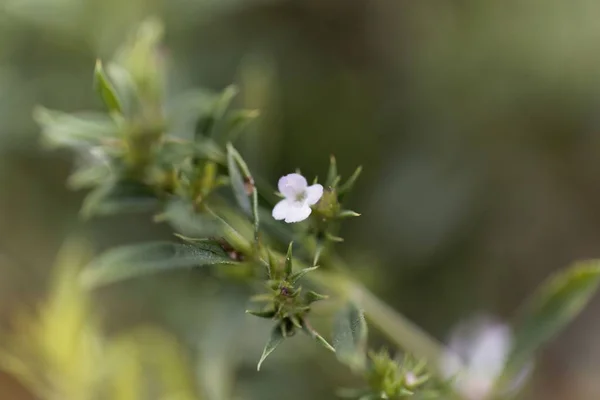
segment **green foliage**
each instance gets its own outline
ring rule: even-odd
[[[12,329],[0,344],[0,368],[13,375],[23,383],[40,399],[94,400],[100,397],[118,400],[146,400],[145,387],[152,381],[157,399],[174,398],[185,400],[198,399],[189,364],[175,340],[161,331],[153,328],[140,328],[109,338],[103,335],[98,319],[91,305],[89,294],[79,285],[79,270],[88,257],[88,249],[80,243],[70,242],[63,247],[53,270],[54,274],[48,297],[34,310],[22,312],[15,318]]]
[[[164,242],[122,246],[100,255],[76,279],[91,288],[157,272],[224,264],[237,266],[220,275],[264,287],[266,292],[252,298],[263,306],[247,313],[273,321],[273,329],[256,368],[284,341],[301,331],[332,352],[365,381],[365,387],[352,391],[349,397],[363,399],[439,398],[449,394],[448,382],[435,376],[435,367],[446,349],[351,279],[333,248],[342,238],[337,235],[341,221],[361,215],[342,206],[362,171],[361,166],[342,184],[335,157],[331,157],[323,195],[312,207],[307,221],[291,227],[277,226],[269,211],[260,205],[256,181],[261,183],[261,191],[275,192],[254,175],[232,143],[259,113],[254,110],[231,110],[238,89],[230,85],[219,94],[197,89],[166,103],[165,98],[165,72],[160,43],[163,32],[161,23],[148,19],[105,66],[98,60],[94,73],[95,87],[108,112],[67,114],[38,107],[33,116],[41,126],[43,139],[48,146],[72,148],[83,159],[68,181],[72,187],[90,189],[81,209],[84,217],[135,211],[153,212],[156,221],[169,223],[182,243]],[[572,268],[544,285],[528,306],[519,325],[508,371],[516,371],[524,365],[536,350],[576,316],[597,289],[600,271],[595,262]],[[47,317],[26,336],[60,369],[51,376],[69,382],[63,398],[87,399],[98,360],[88,342],[102,336],[93,329],[73,332],[67,330],[86,325],[87,303],[67,295],[49,308],[57,307],[70,319],[62,325]],[[114,377],[116,384],[112,399],[136,399],[136,388],[144,376],[138,364],[152,364],[166,380],[165,386],[182,398],[194,398],[181,364],[168,342],[150,334],[149,343],[160,348],[156,353],[162,361],[156,363],[147,358],[149,346],[140,350],[134,342],[126,338],[114,347],[119,371]],[[361,304],[346,303],[334,318],[333,347],[310,324],[314,303],[329,298],[316,289],[348,299],[362,299]],[[368,352],[366,316],[407,354],[424,355],[432,366],[406,355],[402,361],[392,359],[387,351]],[[3,365],[35,388],[45,384],[13,354],[3,354]],[[87,359],[73,360],[47,337],[61,337],[76,344]],[[300,280],[310,281],[315,290],[303,290]],[[16,340],[15,350],[27,345]],[[290,241],[286,254],[279,252]]]
[[[82,278],[86,286],[95,287],[126,279],[148,274],[176,269],[197,267],[220,264],[234,264],[235,262],[218,244],[206,241],[193,244],[181,244],[166,242],[147,243],[120,247],[110,250],[99,257],[89,266],[85,269]]]
[[[348,365],[354,370],[364,370],[366,361],[368,329],[363,312],[352,301],[341,309],[336,315],[334,319],[333,340],[333,345],[336,351],[336,357],[343,363]]]
[[[535,351],[556,335],[570,322],[578,315],[596,292],[600,281],[600,262],[596,261],[580,262],[547,280],[534,294],[523,310],[515,330],[515,341],[512,352],[508,360],[507,369],[510,373],[518,373],[533,356]]]

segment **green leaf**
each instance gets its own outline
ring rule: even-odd
[[[288,248],[286,255],[285,262],[285,266],[284,273],[285,279],[287,279],[291,276],[293,268],[293,258],[292,254],[293,248],[293,242],[290,242]]]
[[[235,96],[238,94],[239,90],[235,86],[231,85],[224,89],[221,94],[214,103],[211,116],[213,123],[211,127],[211,137],[217,142],[223,144],[231,140],[227,136],[228,132],[226,130],[226,121],[224,121],[224,117],[228,110]]]
[[[507,363],[507,370],[510,374],[517,373],[532,357],[534,352],[560,332],[564,327],[576,317],[589,301],[596,291],[600,282],[600,261],[596,260],[578,263],[548,279],[536,292],[525,306],[515,329],[515,339],[512,351]]]
[[[147,212],[153,210],[158,206],[159,202],[152,190],[144,185],[134,181],[107,181],[88,194],[83,203],[81,213],[84,218],[89,218],[93,216],[132,212]]]
[[[67,184],[71,189],[76,190],[93,187],[107,180],[111,175],[111,170],[109,164],[98,163],[100,164],[93,164],[84,166],[75,171],[74,173],[69,176]]]
[[[231,116],[227,117],[226,125],[225,129],[227,133],[227,137],[229,141],[234,142],[238,138],[239,134],[249,126],[259,115],[259,110],[240,110],[231,113]]]
[[[247,215],[252,215],[252,206],[246,190],[246,187],[242,173],[235,158],[235,154],[232,147],[228,145],[227,161],[231,186],[235,197],[239,205]]]
[[[326,180],[325,185],[329,187],[333,187],[336,180],[338,180],[338,174],[337,165],[335,157],[332,154],[330,157],[330,164]]]
[[[42,139],[45,144],[50,147],[86,147],[95,146],[103,143],[107,139],[115,138],[118,136],[119,128],[112,118],[104,114],[95,113],[91,112],[72,114],[49,110],[43,107],[37,107],[34,111],[33,117],[40,126],[42,130]]]
[[[271,319],[276,315],[276,311],[274,310],[259,311],[251,310],[246,310],[246,313],[249,314],[262,318]]]
[[[334,216],[336,217],[334,218],[340,219],[351,218],[360,216],[361,214],[354,212],[356,211],[348,210],[342,210]]]
[[[354,369],[358,370],[364,368],[366,361],[366,352],[368,329],[363,312],[354,303],[350,302],[337,313],[334,320],[333,337],[333,345],[335,349],[337,358],[342,362]]]
[[[235,264],[221,248],[218,244],[209,242],[192,245],[167,242],[154,242],[124,246],[109,250],[96,259],[83,271],[82,278],[83,283],[89,287],[96,287],[136,277],[170,270],[220,264]]]
[[[347,192],[352,189],[356,181],[362,172],[362,166],[359,166],[352,175],[344,184],[339,187],[338,191],[339,195]]]
[[[288,279],[288,280],[291,284],[295,283],[305,275],[310,272],[315,270],[319,268],[318,266],[313,266],[315,267],[311,267],[305,268],[297,272],[290,275]]]
[[[272,331],[269,339],[263,350],[261,357],[257,365],[257,371],[260,371],[261,365],[265,360],[277,347],[281,343],[282,343],[285,338],[278,324]]]
[[[104,70],[101,61],[97,59],[94,72],[94,85],[97,92],[98,92],[104,103],[110,112],[115,112],[122,113],[122,105],[115,89]]]
[[[223,225],[221,221],[207,214],[201,214],[194,211],[192,204],[181,200],[175,200],[168,203],[166,207],[165,213],[161,215],[161,219],[165,220],[179,233],[185,236],[191,237],[196,239],[201,238],[217,237],[223,235]]]
[[[317,301],[328,299],[328,295],[323,295],[313,291],[308,291],[304,296],[305,302],[310,305],[311,304]]]
[[[335,352],[336,351],[334,347],[325,340],[317,331],[315,331],[309,323],[307,319],[304,319],[301,321],[302,325],[303,331],[316,341],[327,349],[333,352]]]
[[[243,199],[248,200],[248,195],[247,190],[249,190],[252,198],[251,209],[250,215],[253,217],[254,227],[254,240],[255,246],[258,246],[259,236],[259,226],[260,220],[258,202],[258,195],[255,182],[246,163],[231,143],[227,143],[228,162],[230,173],[230,177],[235,195],[241,207],[245,210],[246,205]],[[235,178],[231,174],[234,169],[237,175],[244,175],[240,186],[239,177]],[[248,189],[246,189],[246,184],[248,185]]]

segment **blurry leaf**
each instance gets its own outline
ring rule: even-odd
[[[157,384],[162,399],[172,399],[187,400],[198,399],[195,387],[196,383],[191,372],[191,366],[184,353],[175,339],[159,330],[152,328],[138,328],[133,331],[121,335],[112,342],[108,350],[109,359],[112,363],[110,370],[113,379],[115,394],[111,399],[120,400],[130,400],[143,398],[149,384]]]
[[[352,175],[344,184],[340,186],[338,190],[338,194],[343,194],[347,192],[352,189],[356,181],[360,175],[362,171],[362,166],[359,166]]]
[[[285,259],[284,277],[286,280],[289,279],[292,273],[293,269],[293,257],[292,253],[293,249],[293,242],[290,242],[288,246],[288,247]]]
[[[99,94],[103,101],[106,106],[110,112],[115,112],[122,113],[122,106],[114,87],[107,76],[103,68],[101,61],[97,59],[94,74],[94,84],[95,88]]]
[[[227,137],[230,142],[235,142],[241,132],[249,126],[259,115],[259,110],[239,110],[231,113],[231,115],[227,119],[225,129],[227,133]]]
[[[97,380],[98,369],[97,361],[101,359],[101,338],[95,318],[91,315],[91,307],[87,293],[80,287],[78,279],[80,268],[88,259],[88,247],[78,241],[69,241],[60,249],[54,269],[48,296],[35,312],[18,314],[12,322],[12,333],[0,341],[0,367],[27,384],[28,388],[42,398],[88,399]]]
[[[281,342],[285,339],[279,325],[272,330],[271,335],[267,343],[264,348],[260,359],[257,365],[257,371],[260,371],[261,365],[265,360],[276,348]]]
[[[83,271],[82,278],[85,285],[89,287],[94,287],[153,273],[177,269],[219,264],[231,264],[235,263],[223,250],[219,245],[211,242],[198,243],[194,245],[165,242],[148,243],[124,246],[113,249],[104,253],[95,260]]]
[[[223,144],[232,140],[227,136],[228,132],[224,129],[226,125],[226,121],[224,121],[224,117],[228,110],[232,101],[238,93],[238,89],[234,86],[228,86],[215,101],[212,111],[213,125],[210,133],[212,138],[218,143]]]
[[[575,265],[547,280],[536,292],[525,307],[515,331],[515,342],[507,364],[508,371],[516,373],[533,357],[533,353],[557,334],[570,322],[574,319],[589,301],[596,291],[600,282],[600,261],[588,261]]]
[[[56,111],[52,111],[42,107],[37,107],[34,111],[34,119],[41,126],[42,132],[42,139],[47,146],[56,147],[86,147],[98,145],[107,139],[115,138],[118,134],[118,128],[114,121],[108,116],[104,114],[94,113],[90,112],[86,113],[70,114]]]
[[[157,18],[147,18],[139,27],[135,33],[130,39],[118,52],[114,60],[129,72],[133,81],[142,98],[155,100],[159,97],[162,90],[163,82],[163,74],[158,47],[162,39],[164,31],[163,25]]]
[[[108,164],[100,164],[87,165],[77,170],[70,176],[69,176],[67,184],[72,189],[77,190],[85,188],[90,188],[95,186],[102,182],[106,181],[110,176],[110,168]]]
[[[291,284],[295,283],[305,275],[310,272],[315,270],[319,268],[318,266],[313,266],[315,267],[311,267],[305,268],[297,272],[290,275],[288,279]]]
[[[131,76],[127,70],[121,66],[111,62],[106,65],[106,74],[112,83],[118,99],[120,100],[121,110],[123,114],[129,117],[132,117],[140,106],[137,90]]]
[[[162,217],[179,233],[192,238],[205,238],[222,236],[223,232],[223,227],[220,221],[208,214],[202,214],[194,212],[192,204],[179,200],[168,202],[166,210]]]
[[[334,183],[338,178],[338,173],[336,160],[333,154],[330,158],[330,164],[325,184],[326,187],[334,187]]]
[[[334,216],[336,217],[334,218],[340,219],[351,218],[360,216],[361,214],[354,212],[356,211],[348,210],[342,210]]]
[[[85,199],[82,206],[81,213],[84,218],[100,215],[108,215],[129,212],[147,212],[155,209],[159,203],[157,198],[150,188],[135,181],[107,181],[90,192]]]
[[[327,295],[323,295],[313,291],[309,291],[304,295],[305,301],[309,305],[317,301],[319,301],[327,299],[328,297]]]
[[[246,214],[251,215],[252,213],[252,206],[246,190],[244,179],[235,158],[235,154],[231,147],[228,147],[227,160],[231,185],[235,197],[239,205]]]
[[[354,369],[359,370],[364,368],[366,360],[366,350],[368,331],[367,325],[362,311],[352,302],[342,308],[336,315],[334,320],[333,337],[333,345],[336,352],[336,356],[340,361]]]
[[[172,129],[169,133],[181,138],[189,140],[194,140],[196,130],[200,135],[207,135],[208,132],[204,132],[205,128],[200,120],[212,112],[212,108],[218,96],[216,93],[203,89],[195,89],[184,93],[180,94],[166,105],[167,110],[168,126]]]

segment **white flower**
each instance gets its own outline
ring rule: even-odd
[[[456,390],[467,400],[482,400],[490,398],[496,382],[503,370],[512,344],[512,336],[510,328],[506,325],[487,318],[480,318],[459,326],[454,331],[450,340],[448,353],[442,358],[441,370],[449,378],[454,377]]]
[[[323,195],[323,186],[319,184],[315,184],[308,186],[305,178],[301,174],[292,173],[280,178],[278,184],[279,191],[285,198],[276,204],[272,212],[273,217],[277,220],[284,220],[288,223],[300,222],[308,217],[311,213],[311,206],[317,203]]]

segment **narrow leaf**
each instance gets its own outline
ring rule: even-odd
[[[338,178],[338,174],[337,165],[335,157],[332,154],[330,157],[330,164],[325,185],[331,187],[333,187],[334,181]]]
[[[33,118],[40,126],[42,130],[42,139],[44,144],[50,147],[88,147],[102,144],[107,139],[117,138],[119,129],[114,120],[104,114],[90,112],[71,114],[51,110],[41,107],[37,107],[34,111]]]
[[[576,317],[589,301],[596,291],[600,282],[600,261],[595,260],[575,264],[575,265],[547,280],[536,292],[524,308],[515,330],[515,342],[507,364],[507,372],[516,374],[531,358],[536,350],[556,335],[571,321]]]
[[[276,311],[274,310],[260,311],[250,310],[246,310],[246,313],[249,314],[262,318],[270,319],[272,318],[276,315]]]
[[[228,118],[226,127],[227,135],[229,141],[234,142],[238,137],[259,115],[259,110],[241,110],[239,111],[231,113],[231,117]]]
[[[306,333],[312,338],[327,349],[333,352],[335,352],[336,351],[334,347],[330,344],[316,331],[312,328],[306,319],[302,319],[302,327],[305,333]]]
[[[250,200],[246,191],[246,187],[243,176],[236,161],[233,147],[228,146],[227,158],[227,162],[232,190],[237,201],[242,210],[248,215],[252,215],[252,208]]]
[[[307,304],[311,304],[317,301],[319,301],[324,300],[328,298],[328,296],[317,293],[313,291],[308,291],[305,295],[304,297]]]
[[[240,190],[239,183],[231,183],[237,187],[234,191],[237,191],[236,197],[243,195],[247,198],[249,190],[252,198],[251,213],[253,218],[254,226],[254,242],[256,247],[258,246],[259,238],[259,226],[260,220],[258,202],[258,194],[254,180],[246,163],[231,143],[227,144],[228,157],[232,157],[234,164],[237,164],[241,173],[245,179],[243,182],[243,190]],[[247,184],[249,188],[245,188]]]
[[[83,271],[82,280],[86,286],[95,287],[119,281],[163,271],[219,264],[235,264],[218,244],[206,242],[193,245],[164,242],[148,243],[124,246],[107,251],[95,260]]]
[[[352,175],[344,184],[339,187],[338,191],[339,195],[347,192],[352,189],[356,181],[362,172],[362,166],[359,166]]]
[[[305,275],[310,272],[315,270],[318,269],[318,265],[313,267],[309,267],[301,270],[289,276],[289,279],[288,279],[291,284],[295,283]]]
[[[88,194],[83,203],[81,210],[81,215],[85,218],[101,215],[108,215],[131,212],[147,212],[155,209],[158,205],[158,200],[152,190],[145,186],[135,181],[107,181]]]
[[[94,85],[97,92],[98,92],[104,103],[110,112],[115,112],[122,113],[122,108],[121,102],[118,97],[117,93],[104,70],[101,61],[97,59],[94,72]]]
[[[270,337],[267,343],[264,348],[260,359],[257,365],[257,371],[260,371],[261,365],[265,360],[277,347],[285,339],[282,332],[278,324],[273,330]]]
[[[220,221],[210,215],[203,213],[194,212],[193,205],[182,200],[173,200],[167,204],[166,209],[162,217],[179,233],[187,237],[200,238],[205,238],[222,236],[224,231],[224,226]]]
[[[334,321],[333,336],[333,344],[336,351],[336,355],[339,360],[354,369],[359,369],[364,367],[366,359],[366,350],[368,330],[364,315],[362,311],[351,301],[336,314]]]
[[[351,210],[342,210],[335,216],[338,220],[339,219],[351,218],[360,216],[361,214],[355,212]]]
[[[292,256],[293,242],[290,242],[286,255],[285,262],[285,267],[284,271],[285,275],[285,279],[286,279],[290,278],[293,269],[292,260]]]

